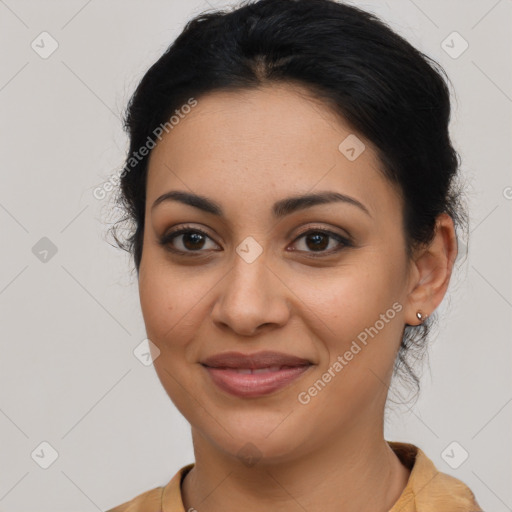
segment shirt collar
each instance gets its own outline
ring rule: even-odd
[[[437,470],[433,463],[420,448],[412,444],[399,442],[387,441],[389,445],[403,464],[411,471],[407,484],[398,500],[389,512],[414,512],[418,511],[453,512],[483,512],[475,501],[472,491],[461,481]],[[164,488],[162,494],[162,512],[186,512],[182,501],[181,484],[187,473],[194,467],[194,462],[180,469]]]

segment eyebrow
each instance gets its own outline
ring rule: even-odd
[[[327,191],[290,197],[275,202],[272,208],[273,217],[277,219],[287,216],[297,211],[319,205],[338,202],[354,205],[371,217],[370,212],[361,202],[354,198],[337,192]],[[151,208],[152,212],[159,205],[168,201],[179,202],[199,209],[205,212],[221,217],[225,216],[224,215],[221,205],[214,201],[206,197],[183,191],[169,191],[158,197],[154,202]]]

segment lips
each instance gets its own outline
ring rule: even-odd
[[[273,368],[305,366],[311,364],[310,360],[279,352],[265,351],[252,354],[245,354],[237,352],[228,352],[209,357],[202,362],[203,365],[214,368],[249,369],[253,370]]]
[[[220,389],[232,395],[240,397],[260,397],[274,392],[284,387],[298,378],[310,368],[313,363],[306,359],[282,353],[266,351],[248,355],[236,352],[229,352],[209,357],[200,363],[205,367],[211,379]]]

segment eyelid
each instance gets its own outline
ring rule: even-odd
[[[331,228],[326,226],[313,223],[313,225],[309,224],[302,230],[301,229],[295,238],[294,241],[298,238],[310,232],[317,232],[315,231],[323,232],[330,235],[340,238],[348,243],[354,243],[352,236],[345,230],[343,230],[343,234],[335,231]]]

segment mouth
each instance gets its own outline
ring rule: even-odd
[[[222,390],[232,395],[240,397],[258,397],[267,395],[283,388],[300,377],[313,366],[312,362],[306,359],[286,354],[274,352],[262,352],[250,355],[231,352],[209,357],[201,363],[206,370],[214,384]]]

